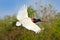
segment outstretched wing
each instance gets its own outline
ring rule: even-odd
[[[19,20],[23,20],[24,18],[28,18],[27,7],[25,4],[23,7],[22,5],[22,9],[21,7],[19,11],[18,10],[17,19]]]
[[[23,27],[27,28],[26,29],[34,31],[36,33],[38,33],[42,30],[38,27],[40,26],[38,26],[34,23],[32,22],[30,18],[27,18],[23,20],[22,23]]]

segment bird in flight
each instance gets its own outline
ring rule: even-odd
[[[23,5],[18,12],[17,17],[16,17],[18,21],[16,22],[16,26],[20,26],[22,24],[23,27],[27,29],[35,32],[35,33],[39,33],[41,30],[41,28],[37,25],[35,23],[42,20],[38,19],[28,17],[27,6],[25,5]]]

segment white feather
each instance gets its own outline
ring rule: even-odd
[[[20,22],[16,22],[16,26],[20,26],[22,24]]]
[[[22,26],[29,30],[31,30],[35,32],[35,33],[39,33],[41,30],[36,24],[32,22],[30,18],[28,16],[27,10],[27,6],[25,4],[18,12],[17,19],[21,22]],[[17,22],[18,26],[20,25],[18,24]]]

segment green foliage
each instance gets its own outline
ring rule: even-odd
[[[43,22],[39,24],[40,27],[44,27],[44,31],[43,29],[40,33],[36,34],[35,32],[28,30],[21,26],[18,27],[15,25],[17,20],[16,17],[16,15],[10,16],[5,16],[4,19],[0,19],[0,40],[60,40],[60,18],[58,17],[60,17],[58,13],[56,17],[57,18],[51,18],[50,16],[50,20],[47,22]],[[34,17],[35,11],[35,10],[30,7],[29,7],[27,11],[28,11],[29,17]]]
[[[29,9],[27,9],[29,17],[33,18],[35,16],[36,12],[31,6],[29,7],[27,8]]]

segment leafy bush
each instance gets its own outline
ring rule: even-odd
[[[40,28],[41,27],[44,27],[44,31],[43,29],[40,33],[37,34],[32,31],[28,30],[21,26],[17,27],[15,24],[17,20],[16,17],[16,15],[10,16],[5,16],[4,19],[0,19],[0,40],[60,40],[60,18],[59,20],[60,15],[59,17],[57,13],[57,15],[56,18],[52,19],[51,17],[50,20],[51,21],[39,23]],[[30,9],[28,9],[28,12],[30,16],[34,14],[31,14],[29,13]],[[32,9],[31,8],[31,10],[32,10]]]

